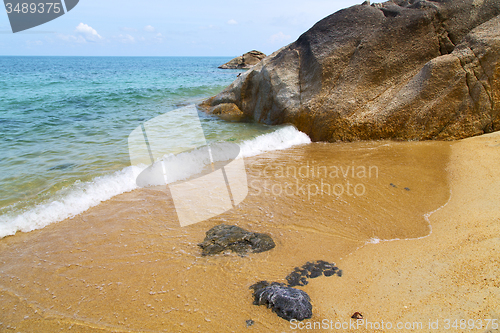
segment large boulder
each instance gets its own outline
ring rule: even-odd
[[[257,64],[267,56],[259,51],[253,50],[246,53],[241,56],[239,56],[220,66],[217,68],[224,69],[249,69]]]
[[[221,104],[237,113],[241,112],[259,122],[270,124],[291,123],[317,141],[344,141],[387,138],[411,140],[426,139],[457,139],[489,132],[500,130],[500,0],[460,0],[411,1],[394,0],[370,6],[367,2],[337,12],[320,21],[293,43],[279,50],[239,77],[221,93],[205,102],[209,109]]]

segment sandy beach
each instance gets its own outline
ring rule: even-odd
[[[500,0],[453,0],[325,1],[277,1],[258,4],[171,3],[155,0],[139,6],[93,0],[66,0],[56,3],[6,2],[0,54],[0,297],[0,332],[156,333],[297,332],[500,332]]]
[[[419,328],[412,323],[421,323],[423,328],[412,331],[432,332],[459,331],[499,332],[490,325],[486,328],[489,319],[500,320],[499,262],[500,258],[500,177],[500,132],[458,141],[452,145],[451,161],[448,168],[451,190],[451,198],[445,206],[430,215],[429,219],[432,226],[432,234],[422,239],[384,242],[367,245],[340,261],[339,265],[345,270],[346,279],[340,279],[333,287],[325,280],[311,286],[310,293],[323,317],[335,321],[348,322],[351,315],[357,311],[362,313],[366,322],[354,331],[371,331],[369,322],[374,325],[383,321],[395,327],[399,323],[408,324],[410,328]],[[460,327],[460,320],[474,320],[474,326]],[[433,329],[429,329],[429,322],[433,323]]]
[[[336,212],[321,206],[332,198],[273,197],[268,194],[252,195],[236,210],[187,228],[180,228],[175,221],[175,212],[165,198],[165,193],[157,190],[138,190],[120,195],[78,216],[30,233],[20,233],[0,240],[0,330],[17,332],[239,332],[244,331],[269,332],[302,331],[299,326],[277,317],[271,310],[253,305],[249,286],[260,280],[285,282],[284,278],[293,268],[311,260],[334,261],[343,271],[343,277],[317,277],[301,288],[311,296],[314,316],[300,325],[329,324],[328,330],[335,331],[335,323],[348,323],[353,312],[361,312],[368,323],[422,323],[414,331],[444,331],[447,318],[452,331],[453,320],[481,319],[484,332],[487,319],[499,319],[498,262],[500,199],[499,164],[500,132],[450,143],[436,142],[408,143],[362,143],[331,145],[316,144],[258,156],[246,162],[250,181],[255,180],[268,163],[299,166],[314,158],[333,165],[343,153],[352,166],[370,162],[380,166],[380,177],[366,181],[367,197],[338,202],[343,209]],[[271,234],[278,246],[271,251],[247,256],[225,255],[208,258],[200,256],[197,245],[209,228],[221,222]],[[354,329],[348,327],[343,331],[377,331],[376,327],[361,326]],[[365,244],[375,235],[382,240],[375,244]],[[429,330],[429,321],[438,321],[438,329]],[[423,215],[432,211],[429,218],[433,233]],[[245,322],[250,319],[255,323],[247,329]],[[365,223],[350,222],[353,216]],[[397,189],[389,185],[390,181],[399,185]],[[396,238],[409,240],[383,241]]]

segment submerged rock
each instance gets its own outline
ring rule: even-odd
[[[206,236],[203,242],[197,245],[202,248],[202,255],[214,255],[228,250],[242,255],[248,252],[256,253],[270,250],[276,246],[272,238],[266,234],[250,232],[236,226],[221,224],[212,228],[206,232]]]
[[[242,120],[245,116],[241,110],[233,104],[227,103],[222,103],[213,108],[212,112],[210,112],[214,115],[215,115],[224,120],[231,121],[238,121]]]
[[[271,124],[292,123],[299,130],[309,135],[313,141],[341,141],[384,139],[457,139],[500,130],[500,0],[467,0],[457,1],[429,0],[394,0],[382,3],[358,5],[341,10],[321,20],[291,44],[277,51],[240,76],[220,94],[206,101],[210,108],[223,103],[261,123]]]
[[[304,291],[293,288],[280,283],[274,282],[270,284],[266,281],[261,281],[249,287],[254,290],[254,305],[265,305],[273,310],[278,316],[289,321],[293,319],[301,321],[312,317],[312,306],[310,302],[310,297]]]
[[[267,56],[259,51],[253,50],[246,53],[241,56],[237,57],[222,65],[217,68],[224,69],[249,69],[257,64]]]

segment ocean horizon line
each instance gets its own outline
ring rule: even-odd
[[[79,57],[86,58],[232,58],[237,57],[237,55],[233,55],[225,56],[227,55],[215,56],[188,56],[190,55],[184,56],[173,56],[169,55],[161,56],[153,55],[155,56],[148,56],[140,55],[142,56],[132,55],[0,55],[0,57],[22,57],[31,58],[42,57],[65,58],[75,58]]]

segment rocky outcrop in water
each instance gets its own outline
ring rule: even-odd
[[[500,130],[500,16],[500,0],[465,0],[461,1],[441,0],[428,1],[414,0],[394,0],[369,6],[369,2],[339,11],[320,21],[293,43],[279,50],[242,75],[222,92],[204,103],[210,108],[223,104],[259,122],[270,124],[291,123],[317,141],[388,139],[457,139],[489,132]]]
[[[273,282],[272,284],[265,281],[261,281],[249,287],[254,290],[254,305],[264,305],[271,309],[280,317],[289,321],[293,319],[301,321],[312,317],[312,306],[310,302],[310,297],[304,291],[285,286],[284,284]]]
[[[267,56],[259,51],[253,50],[246,53],[241,56],[239,56],[220,66],[217,68],[224,69],[249,69],[257,64]]]
[[[202,243],[198,244],[202,250],[202,255],[213,255],[227,251],[234,252],[241,255],[248,253],[256,253],[270,250],[276,246],[272,238],[268,234],[249,232],[239,227],[221,224],[212,228],[206,232],[206,237]]]
[[[241,111],[235,104],[229,103],[223,103],[216,106],[211,110],[211,114],[215,115],[224,120],[229,121],[239,121],[246,117],[245,116]]]

